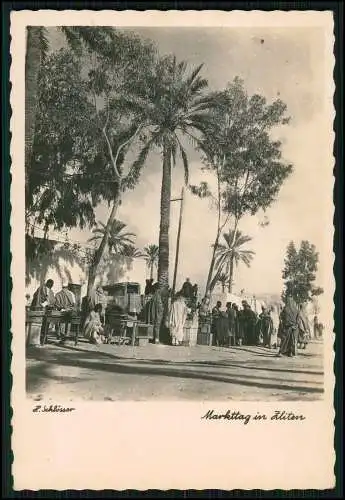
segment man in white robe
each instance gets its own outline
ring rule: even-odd
[[[187,308],[184,297],[182,295],[178,295],[175,300],[172,304],[169,317],[169,324],[170,332],[172,339],[172,345],[178,345],[182,343],[184,334],[183,330],[189,309]]]

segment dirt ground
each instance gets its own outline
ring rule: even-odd
[[[213,401],[240,400],[263,401],[314,400],[323,398],[323,343],[319,341],[310,342],[306,350],[301,350],[296,358],[276,358],[277,351],[259,347],[244,347],[221,348],[204,346],[188,347],[176,347],[150,344],[144,347],[105,345],[95,346],[82,342],[75,348],[72,341],[60,347],[54,340],[41,348],[30,348],[27,353],[27,365],[26,376],[27,394],[30,399],[57,403],[73,401],[87,401],[150,400],[154,401],[195,400]]]

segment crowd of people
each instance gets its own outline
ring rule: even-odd
[[[235,303],[227,302],[225,311],[222,311],[222,305],[219,300],[216,305],[212,310],[211,332],[213,335],[213,341],[214,345],[222,346],[239,345],[263,345],[269,348],[273,347],[277,347],[277,328],[274,324],[273,319],[271,315],[272,311],[264,306],[262,306],[262,311],[259,316],[254,312],[248,302],[243,299],[241,310]]]
[[[146,302],[138,317],[142,321],[152,325],[154,340],[159,343],[163,325],[173,346],[182,345],[184,336],[184,329],[187,319],[198,318],[199,323],[209,323],[213,345],[227,347],[236,345],[261,346],[271,349],[279,349],[278,355],[294,356],[299,348],[305,349],[311,336],[307,315],[303,304],[298,306],[292,297],[287,297],[283,308],[261,306],[261,313],[257,314],[245,299],[239,308],[235,303],[227,302],[224,309],[220,300],[210,311],[210,299],[207,295],[199,304],[198,299],[198,287],[187,278],[178,292],[173,297],[170,289],[164,290],[151,280],[146,280],[145,294]],[[83,298],[80,312],[82,333],[90,342],[99,344],[105,341],[105,311],[107,299],[101,286],[97,286],[89,296]],[[54,295],[52,288],[54,284],[53,280],[49,279],[35,291],[30,308],[35,309],[57,310],[71,316],[78,312],[75,294],[69,289],[67,282],[63,282],[61,290]],[[58,333],[63,343],[67,334],[60,329]],[[318,333],[322,331],[317,321]],[[165,325],[161,324],[165,318]]]
[[[222,305],[219,300],[211,312],[211,331],[214,345],[227,347],[234,345],[262,346],[271,349],[279,349],[278,356],[295,356],[298,348],[305,349],[311,336],[308,320],[303,303],[298,306],[292,297],[287,297],[284,306],[279,313],[274,307],[269,308],[263,305],[258,316],[246,300],[242,300],[242,308],[231,302],[227,302],[225,311],[222,310]],[[207,314],[207,297],[201,305],[200,314]]]

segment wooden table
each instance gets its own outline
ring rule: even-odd
[[[126,341],[130,341],[131,345],[134,346],[137,339],[144,338],[149,338],[153,337],[152,326],[141,322],[127,315],[121,315],[106,313],[106,318],[105,322],[106,328],[109,332],[107,343],[114,343],[115,337],[120,345],[125,343]],[[128,329],[131,329],[131,334],[128,336]]]
[[[72,325],[76,325],[75,344],[76,346],[77,344],[80,331],[81,321],[81,315],[79,312],[59,311],[50,311],[45,314],[43,332],[42,345],[46,343],[48,333],[49,325],[51,324],[60,326],[61,324],[65,324],[65,332],[64,337],[66,338],[68,334],[69,329]]]

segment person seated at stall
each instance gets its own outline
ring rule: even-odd
[[[52,307],[54,303],[54,294],[52,290],[54,283],[53,279],[48,279],[45,284],[38,287],[33,296],[30,308],[39,308]]]
[[[92,290],[88,299],[88,312],[92,311],[97,304],[101,304],[102,306],[102,321],[104,321],[105,307],[106,309],[107,302],[107,298],[105,294],[101,285],[99,285],[93,290]]]
[[[101,320],[102,306],[99,302],[94,308],[88,315],[85,321],[83,329],[83,334],[85,338],[89,340],[90,343],[96,344],[100,344],[104,342],[105,338],[104,333],[104,329]]]

